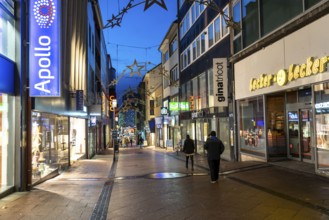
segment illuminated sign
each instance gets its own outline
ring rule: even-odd
[[[115,105],[117,105],[117,101],[115,97],[116,96],[111,95],[109,99],[110,101],[110,107],[109,108],[112,113],[117,106]]]
[[[169,102],[169,110],[172,111],[180,111],[178,110],[188,111],[189,109],[189,103],[187,102]]]
[[[167,107],[162,107],[161,110],[161,115],[167,115],[168,114],[168,110]]]
[[[284,69],[279,70],[276,74],[262,74],[257,78],[253,78],[250,80],[249,91],[253,91],[264,88],[269,87],[276,83],[280,86],[284,86],[289,82],[302,78],[308,77],[316,74],[325,72],[327,69],[327,65],[329,60],[329,56],[325,56],[316,60],[312,57],[307,59],[306,63],[299,65],[291,64],[288,70]]]
[[[214,59],[213,60],[213,81],[214,101],[214,105],[223,107],[228,106],[228,93],[227,66],[227,59],[225,58],[216,58]]]
[[[329,102],[322,102],[324,103],[319,103],[315,104],[315,109],[321,109],[326,108],[324,109],[329,108]]]
[[[91,116],[90,119],[90,126],[92,127],[97,125],[97,120],[96,116]]]
[[[288,120],[291,121],[298,121],[298,113],[294,111],[292,112],[288,112]]]
[[[30,0],[30,40],[29,57],[30,95],[32,97],[56,97],[60,96],[60,37],[60,0]]]

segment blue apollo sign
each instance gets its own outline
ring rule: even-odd
[[[29,5],[30,11],[30,48],[29,55],[30,61],[29,65],[30,87],[30,97],[56,97],[60,96],[60,58],[59,60],[60,51],[60,0],[31,0]]]

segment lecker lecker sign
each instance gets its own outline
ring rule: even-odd
[[[56,97],[60,96],[60,61],[59,57],[60,51],[60,33],[59,29],[60,25],[60,0],[30,0],[30,56],[30,67],[29,71],[30,79],[30,97]]]
[[[327,65],[329,61],[329,56],[324,56],[324,57],[316,59],[312,57],[308,58],[305,63],[299,65],[291,64],[288,69],[283,69],[279,70],[276,74],[262,74],[257,78],[252,78],[250,81],[249,90],[252,91],[272,86],[276,82],[279,86],[283,86],[287,84],[292,81],[297,80],[301,78],[308,77],[321,73],[324,73],[327,69]]]
[[[228,93],[227,84],[227,59],[225,58],[217,58],[213,59],[213,80],[214,100],[214,105],[224,107],[228,106],[227,93]]]

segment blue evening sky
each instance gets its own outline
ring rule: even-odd
[[[131,9],[125,14],[121,23],[121,27],[108,28],[104,30],[104,35],[106,39],[108,53],[111,55],[113,68],[117,69],[117,75],[120,75],[128,66],[133,65],[135,58],[139,66],[147,64],[142,73],[145,74],[145,72],[151,69],[161,62],[161,55],[158,49],[172,22],[176,20],[177,10],[177,0],[164,0],[168,10],[167,11],[158,5],[154,4],[144,12],[144,8],[145,2]],[[99,0],[102,12],[103,22],[105,26],[108,19],[112,18],[112,14],[118,15],[120,6],[121,10],[130,1],[126,0]],[[142,78],[136,74],[130,76],[130,70],[126,70],[124,77],[119,80],[117,87],[118,99],[129,86],[134,90]],[[133,4],[137,4],[144,1],[142,0],[135,0]],[[118,1],[120,5],[118,6]]]

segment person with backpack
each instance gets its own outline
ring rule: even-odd
[[[204,146],[205,151],[206,149],[207,154],[208,164],[209,166],[211,179],[211,183],[215,183],[218,181],[220,166],[220,156],[223,152],[225,148],[224,145],[220,139],[216,137],[216,133],[215,131],[211,131],[210,136],[207,140]]]
[[[195,148],[194,142],[190,137],[189,135],[186,135],[186,138],[184,142],[183,149],[184,154],[185,152],[186,160],[186,169],[188,169],[188,162],[189,158],[191,158],[192,172],[194,169],[194,163],[193,159]]]

